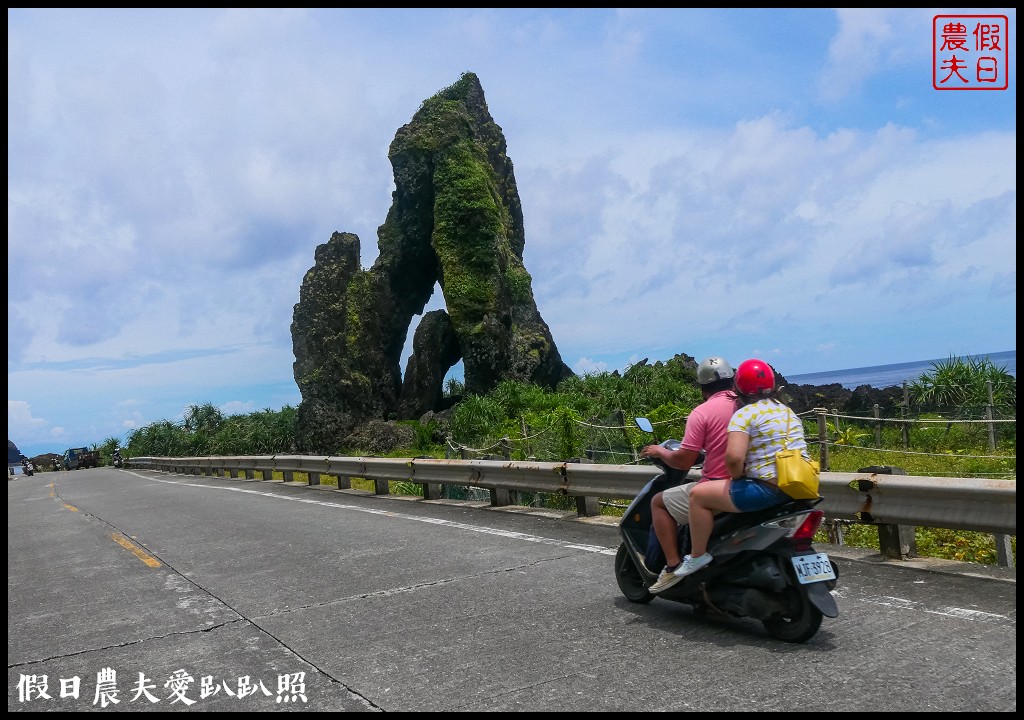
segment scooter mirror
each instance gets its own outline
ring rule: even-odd
[[[653,434],[654,430],[651,422],[647,418],[639,417],[635,419],[635,423],[642,431]]]

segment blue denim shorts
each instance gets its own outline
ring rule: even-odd
[[[774,484],[763,480],[750,478],[739,478],[732,481],[730,489],[730,498],[740,512],[750,512],[781,504],[791,499]]]

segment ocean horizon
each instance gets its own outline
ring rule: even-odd
[[[932,371],[935,364],[948,361],[949,357],[935,359],[875,366],[870,366],[796,375],[784,375],[788,383],[794,385],[820,385],[841,384],[844,388],[852,390],[862,385],[878,388],[897,386],[917,380],[924,374]],[[988,358],[995,367],[1004,367],[1009,374],[1016,377],[1016,350],[966,356],[973,359],[981,359]]]

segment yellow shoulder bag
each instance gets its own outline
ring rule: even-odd
[[[818,461],[805,459],[800,450],[788,449],[788,431],[793,416],[787,405],[787,423],[786,432],[783,438],[783,449],[776,452],[775,457],[778,487],[791,497],[795,499],[813,499],[819,497],[820,467]]]

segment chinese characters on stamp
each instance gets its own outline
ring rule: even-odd
[[[933,19],[933,87],[937,90],[1006,90],[1009,84],[1008,19],[1006,15],[935,15]]]

